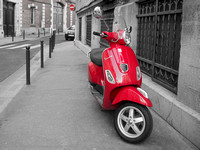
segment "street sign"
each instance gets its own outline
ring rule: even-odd
[[[75,10],[75,8],[74,4],[70,4],[70,10],[73,11]]]

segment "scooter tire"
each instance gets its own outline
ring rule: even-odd
[[[151,114],[146,106],[145,106],[135,103],[128,102],[128,103],[123,104],[116,109],[114,117],[114,125],[117,132],[120,137],[125,141],[129,143],[133,143],[134,144],[139,143],[143,141],[149,137],[152,131],[153,126],[153,122]],[[122,123],[119,123],[119,116],[124,109],[131,107],[129,108],[136,108],[134,109],[139,110],[139,112],[143,114],[143,117],[145,121],[145,126],[142,133],[137,137],[130,137],[128,132],[128,135],[126,135],[126,132],[130,131],[130,127],[128,130],[128,131],[123,130],[123,126]],[[125,125],[128,121],[126,122],[125,122],[124,120]],[[135,123],[134,125],[136,125]]]

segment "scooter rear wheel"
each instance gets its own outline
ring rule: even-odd
[[[143,141],[148,137],[149,137],[152,131],[153,126],[153,122],[152,117],[149,111],[145,106],[134,103],[132,103],[128,102],[120,106],[115,112],[114,122],[115,128],[120,137],[127,142],[132,143],[138,143]]]

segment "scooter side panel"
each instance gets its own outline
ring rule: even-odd
[[[152,105],[151,101],[142,95],[135,87],[131,86],[125,86],[127,87],[122,87],[119,92],[114,99],[112,103],[113,107],[114,106],[118,104],[122,101],[129,101],[137,103],[145,106],[152,107]]]
[[[89,62],[88,67],[88,75],[89,81],[90,81],[99,85],[103,86],[104,83],[102,82],[104,81],[103,68],[94,64],[93,62]]]

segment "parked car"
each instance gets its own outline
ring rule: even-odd
[[[74,25],[70,27],[69,27],[66,32],[65,35],[65,39],[67,40],[72,39],[70,40],[74,40],[75,34],[75,26]]]

